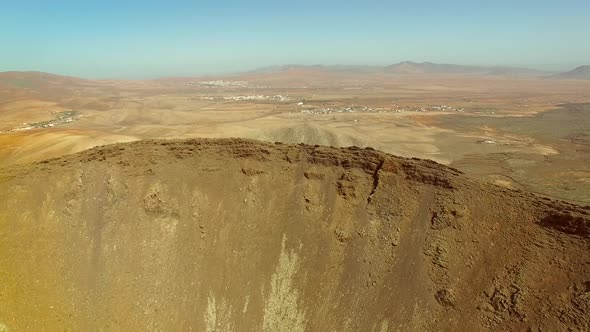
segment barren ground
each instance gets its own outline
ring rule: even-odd
[[[589,110],[582,104],[590,102],[590,82],[525,78],[424,75],[349,74],[317,72],[310,70],[291,70],[285,72],[214,78],[174,78],[151,81],[91,81],[30,73],[0,74],[0,164],[24,163],[81,151],[93,146],[151,138],[238,137],[251,138],[274,142],[318,144],[332,146],[370,146],[396,155],[425,158],[456,167],[468,173],[503,186],[526,189],[554,197],[590,203],[590,172],[588,160]],[[29,124],[51,121],[64,112],[76,112],[75,121],[17,132],[9,131]],[[405,112],[372,112],[307,114],[322,109],[344,109],[348,107],[393,110],[403,108]],[[287,100],[231,100],[239,96],[271,96],[283,95]],[[445,104],[453,109],[422,112],[416,110]],[[233,83],[228,86],[198,84],[218,80]]]
[[[406,331],[587,331],[590,327],[590,148],[590,82],[527,78],[326,73],[309,70],[291,70],[283,72],[212,78],[171,78],[151,81],[85,80],[38,73],[0,73],[0,331],[7,331]]]
[[[370,149],[274,144],[235,139],[213,140],[195,139],[147,141],[110,145],[42,162],[0,169],[0,240],[0,326],[11,331],[99,330],[120,331],[458,331],[584,331],[590,328],[590,263],[589,259],[590,209],[472,180],[458,171],[427,160],[404,159]]]

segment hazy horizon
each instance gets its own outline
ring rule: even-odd
[[[37,72],[65,76],[76,77],[86,79],[126,79],[133,80],[170,78],[177,77],[220,77],[246,74],[275,68],[300,66],[303,67],[344,67],[371,67],[380,68],[405,62],[413,62],[418,64],[427,63],[434,63],[429,61],[420,62],[409,60],[405,60],[396,63],[368,65],[364,64],[303,64],[297,63],[277,64],[266,66],[247,68],[231,71],[219,71],[191,72],[187,71],[174,74],[175,73],[156,75],[147,75],[129,76],[114,74],[116,75],[104,75],[100,76],[82,75],[33,69],[29,70],[25,69],[21,70],[0,70],[0,73],[5,72]],[[544,66],[539,67],[535,67],[523,65],[499,65],[471,64],[467,65],[456,63],[435,63],[441,65],[452,65],[497,68],[506,68],[525,69],[538,70],[541,74],[545,74],[549,75],[569,71],[575,68],[551,69]]]
[[[59,0],[50,2],[26,1],[4,4],[0,22],[0,36],[4,43],[0,71],[40,71],[89,78],[146,78],[222,74],[247,71],[263,67],[289,64],[308,65],[368,65],[383,66],[406,61],[470,65],[522,67],[551,71],[566,71],[585,64],[590,58],[590,43],[585,42],[590,26],[588,15],[590,4],[583,1],[570,0],[557,3],[546,1],[521,1],[517,4],[502,0],[487,5],[466,1],[451,1],[444,4],[431,0],[416,4],[373,1],[342,3],[330,0],[319,3],[308,1],[287,4],[267,1],[226,1],[221,4],[213,1],[103,1],[98,4]]]

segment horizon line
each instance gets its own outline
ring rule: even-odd
[[[495,69],[510,69],[535,71],[539,73],[548,75],[568,72],[587,65],[583,64],[563,70],[551,70],[538,68],[539,65],[503,65],[495,64],[491,65],[473,64],[447,63],[438,62],[405,60],[396,63],[379,65],[371,64],[344,64],[340,63],[330,64],[321,63],[311,64],[289,63],[252,67],[248,69],[229,71],[224,71],[208,72],[180,75],[171,74],[155,75],[147,75],[144,77],[118,76],[93,77],[90,75],[81,75],[56,72],[32,69],[30,70],[8,70],[0,71],[0,74],[5,73],[38,73],[91,80],[129,80],[134,81],[199,77],[205,77],[226,76],[250,74],[265,70],[280,69],[289,69],[289,67],[314,68],[331,68],[340,67],[361,68],[384,69],[398,65],[406,64],[419,65],[424,65],[455,66],[468,68]],[[558,66],[546,64],[545,66]]]

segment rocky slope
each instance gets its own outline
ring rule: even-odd
[[[145,141],[107,146],[56,159],[0,171],[0,331],[102,330],[109,331],[395,331],[460,330],[529,331],[586,330],[590,328],[590,208],[545,199],[526,192],[508,190],[475,181],[457,171],[430,161],[400,158],[369,149],[273,144],[234,139],[204,140]]]

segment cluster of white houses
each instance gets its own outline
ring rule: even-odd
[[[221,96],[217,97],[213,96],[206,96],[198,98],[204,100],[222,100],[245,101],[273,101],[284,102],[291,101],[291,98],[281,95],[239,95],[237,96]]]
[[[247,81],[222,80],[221,80],[214,80],[210,81],[202,81],[190,82],[186,85],[193,86],[197,86],[209,88],[235,88],[233,89],[240,88],[266,88],[265,86],[261,86],[251,82]]]
[[[392,107],[385,107],[375,108],[363,106],[364,107],[347,106],[349,107],[331,108],[305,109],[301,111],[302,113],[315,115],[341,113],[392,113],[415,112],[464,112],[464,109],[444,105],[436,106],[425,106],[417,107],[413,106],[407,107],[399,107],[396,104]],[[302,106],[302,102],[297,105]]]
[[[56,126],[65,124],[70,123],[76,120],[81,116],[78,112],[74,111],[64,111],[66,112],[61,112],[56,115],[55,119],[40,122],[32,123],[24,123],[20,126],[8,131],[9,132],[16,132],[30,130],[34,129],[51,128]]]

